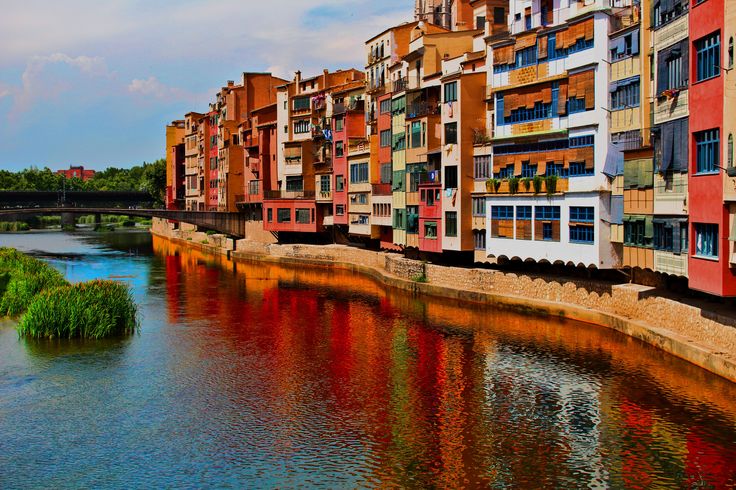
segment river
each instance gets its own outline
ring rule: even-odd
[[[0,488],[121,488],[182,487],[289,488],[299,486],[337,488],[374,487],[437,488],[617,488],[686,487],[721,488],[736,485],[736,385],[642,343],[600,327],[432,299],[419,299],[345,272],[215,260],[140,232],[82,233],[0,234],[0,245],[16,247],[48,261],[73,281],[112,277],[130,284],[141,311],[142,333],[131,338],[94,342],[70,341],[29,341],[18,338],[11,321],[0,322]]]

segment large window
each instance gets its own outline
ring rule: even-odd
[[[344,142],[342,141],[336,141],[335,144],[335,157],[343,157],[344,155]]]
[[[445,236],[450,237],[457,237],[457,212],[451,211],[445,212]]]
[[[536,102],[533,108],[529,109],[524,107],[512,110],[509,116],[503,116],[503,124],[512,124],[550,118],[553,116],[552,104],[550,103]],[[503,108],[501,108],[500,114],[503,114]]]
[[[331,177],[328,175],[324,175],[320,176],[320,191],[324,193],[329,193],[331,190]]]
[[[337,117],[339,118],[335,118],[335,131],[338,132],[343,131],[344,127],[344,117]]]
[[[297,208],[295,211],[296,219],[296,223],[307,224],[311,223],[311,210],[307,208]]]
[[[645,237],[646,225],[646,219],[635,219],[631,218],[624,222],[624,241],[625,245],[642,247],[647,245],[647,241]]]
[[[576,222],[593,223],[595,214],[594,207],[570,207],[570,222]]]
[[[514,220],[514,206],[491,206],[491,237],[496,238],[514,238],[514,230],[513,226]]]
[[[720,33],[716,32],[695,42],[696,56],[696,81],[702,81],[719,76],[721,67],[720,54]]]
[[[337,175],[335,178],[335,188],[336,192],[343,192],[345,188],[345,179],[343,175]]]
[[[286,190],[290,192],[299,192],[303,191],[303,176],[286,176]]]
[[[453,82],[447,83],[444,86],[444,101],[445,103],[449,102],[453,102],[457,101],[457,81]]]
[[[277,219],[278,223],[290,223],[291,221],[291,209],[287,208],[278,208],[277,211]]]
[[[361,183],[367,183],[369,178],[368,171],[368,163],[361,163],[357,164],[352,164],[350,167],[350,184]]]
[[[310,109],[310,97],[298,97],[293,99],[293,111],[302,111]]]
[[[516,66],[517,68],[536,64],[537,60],[537,49],[536,45],[534,46],[522,49],[516,52]]]
[[[719,236],[718,229],[718,225],[714,224],[695,224],[695,234],[696,246],[695,255],[697,256],[711,258],[718,258],[719,250],[718,245]]]
[[[391,100],[392,99],[388,98],[382,101],[381,100],[379,109],[382,114],[390,113],[391,111]]]
[[[695,133],[696,145],[696,155],[697,173],[713,173],[718,172],[719,164],[719,129],[713,129]]]
[[[295,121],[293,126],[294,128],[294,132],[295,134],[299,134],[308,133],[310,129],[310,122],[307,120],[297,120],[299,121]]]
[[[552,241],[560,241],[560,206],[535,206],[535,240]]]
[[[424,238],[429,239],[436,239],[437,237],[437,223],[435,222],[425,222],[424,227]]]
[[[594,242],[594,221],[595,211],[594,207],[570,207],[570,224],[569,228],[570,236],[570,242],[593,244]]]
[[[457,139],[457,123],[448,123],[444,125],[445,135],[445,144],[457,144],[458,140]]]
[[[477,180],[484,180],[490,178],[492,175],[492,155],[486,155],[482,156],[474,156],[474,178]]]
[[[485,216],[485,198],[472,198],[472,208],[473,216]]]
[[[528,162],[523,162],[522,167],[521,174],[522,178],[532,178],[537,175],[538,165],[533,163],[533,165]]]
[[[380,132],[380,146],[385,148],[386,147],[390,147],[391,145],[391,130],[384,130]]]
[[[638,107],[640,103],[640,85],[639,76],[634,79],[630,79],[616,83],[617,86],[611,91],[611,110],[618,110],[635,107]]]

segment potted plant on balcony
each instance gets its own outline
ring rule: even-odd
[[[545,180],[546,188],[546,192],[548,196],[549,196],[553,195],[556,191],[557,190],[557,186],[558,176],[556,175],[548,175]]]
[[[520,183],[522,184],[525,191],[530,192],[532,179],[528,177],[523,177],[520,179]]]
[[[501,183],[500,179],[490,178],[486,180],[486,188],[487,192],[498,192],[499,187],[500,188]]]
[[[535,175],[532,180],[532,182],[534,190],[534,194],[538,194],[541,193],[544,180],[541,176],[537,175]]]
[[[519,179],[515,176],[508,179],[508,183],[509,191],[510,194],[515,194],[518,192],[519,184]]]

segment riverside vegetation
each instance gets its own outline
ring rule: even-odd
[[[127,335],[137,332],[139,327],[137,309],[129,288],[124,284],[113,281],[98,280],[72,285],[57,271],[43,262],[10,248],[0,248],[0,316],[21,316],[17,329],[20,335],[35,338],[72,338],[95,339]]]

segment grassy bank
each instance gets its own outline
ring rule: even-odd
[[[37,338],[79,338],[96,339],[130,334],[138,330],[137,309],[128,287],[120,282],[99,280],[70,285],[60,273],[45,263],[9,248],[0,248],[0,316],[22,316],[18,325],[19,335]]]

